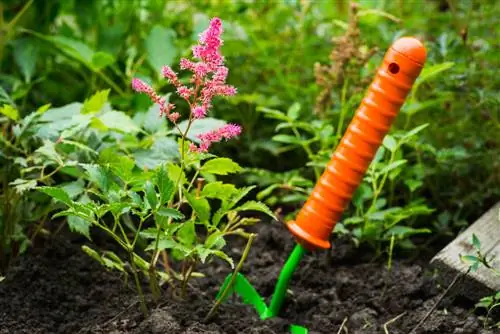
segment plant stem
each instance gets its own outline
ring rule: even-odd
[[[186,271],[183,276],[183,280],[181,290],[181,297],[184,298],[185,298],[186,294],[187,285],[193,271],[194,271],[195,263],[197,263],[193,260]]]
[[[135,283],[139,296],[140,300],[141,311],[142,311],[145,317],[147,317],[148,313],[147,305],[146,304],[145,299],[140,282],[138,274],[136,265],[134,259],[134,254],[132,250],[129,250],[129,255]]]
[[[257,234],[249,234],[248,238],[247,243],[244,250],[239,262],[235,268],[231,277],[231,280],[214,304],[207,315],[204,319],[205,322],[209,320],[215,313],[227,295],[230,291],[235,279],[237,275],[241,269],[249,253],[252,244]]]

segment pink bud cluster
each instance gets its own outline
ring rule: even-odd
[[[192,142],[190,146],[190,150],[194,151],[203,152],[207,152],[212,143],[220,142],[222,139],[228,140],[241,134],[241,126],[234,124],[227,124],[220,128],[203,134],[197,135],[201,142],[198,148]]]
[[[194,62],[183,57],[180,61],[180,69],[192,72],[191,87],[182,84],[174,71],[168,66],[162,67],[162,74],[170,83],[176,87],[177,94],[189,104],[190,110],[190,120],[205,118],[212,105],[212,101],[215,96],[234,96],[237,92],[236,88],[225,83],[228,73],[228,68],[224,66],[224,58],[221,54],[220,49],[223,43],[221,36],[223,32],[222,21],[218,18],[213,18],[208,28],[200,34],[199,44],[192,47]],[[201,141],[198,149],[195,144],[191,144],[191,150],[206,152],[212,143],[238,136],[241,132],[241,126],[229,124],[218,129],[198,136]],[[173,124],[178,121],[180,114],[172,111],[176,106],[167,102],[154,91],[152,87],[138,79],[133,79],[132,87],[135,91],[147,94],[153,102],[160,106],[160,115],[165,115]]]

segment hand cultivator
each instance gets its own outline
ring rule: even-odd
[[[298,243],[284,265],[278,280],[269,306],[266,305],[263,299],[244,276],[238,273],[229,275],[224,282],[216,299],[221,302],[234,292],[246,303],[254,306],[261,319],[273,318],[278,315],[285,298],[287,288],[291,278],[305,252],[319,249],[326,249],[330,247],[329,237],[356,189],[361,182],[366,171],[393,122],[413,84],[423,68],[426,58],[426,48],[416,39],[409,36],[396,40],[386,53],[382,63],[361,104],[326,168],[296,219],[286,224]],[[292,333],[308,333],[306,328],[294,325],[290,327]]]

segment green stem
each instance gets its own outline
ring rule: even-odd
[[[281,272],[276,285],[272,298],[271,303],[265,316],[265,318],[270,318],[274,317],[278,315],[286,296],[286,292],[291,278],[302,258],[306,252],[305,248],[298,243],[294,248],[288,259],[284,265]]]
[[[136,265],[134,260],[133,251],[129,251],[129,255],[135,283],[138,294],[139,294],[141,311],[142,311],[145,317],[149,316],[148,315],[148,311],[144,296],[140,282],[138,274]]]
[[[231,279],[229,283],[224,290],[217,299],[215,303],[212,307],[207,315],[204,320],[206,322],[211,318],[225,298],[231,290],[235,280],[245,261],[249,253],[251,246],[256,235],[251,233],[248,238],[247,243],[244,250],[239,262],[234,270],[233,274],[231,275]]]

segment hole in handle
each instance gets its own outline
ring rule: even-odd
[[[398,64],[394,63],[390,63],[388,67],[389,72],[393,74],[397,74],[399,72],[400,68]]]

